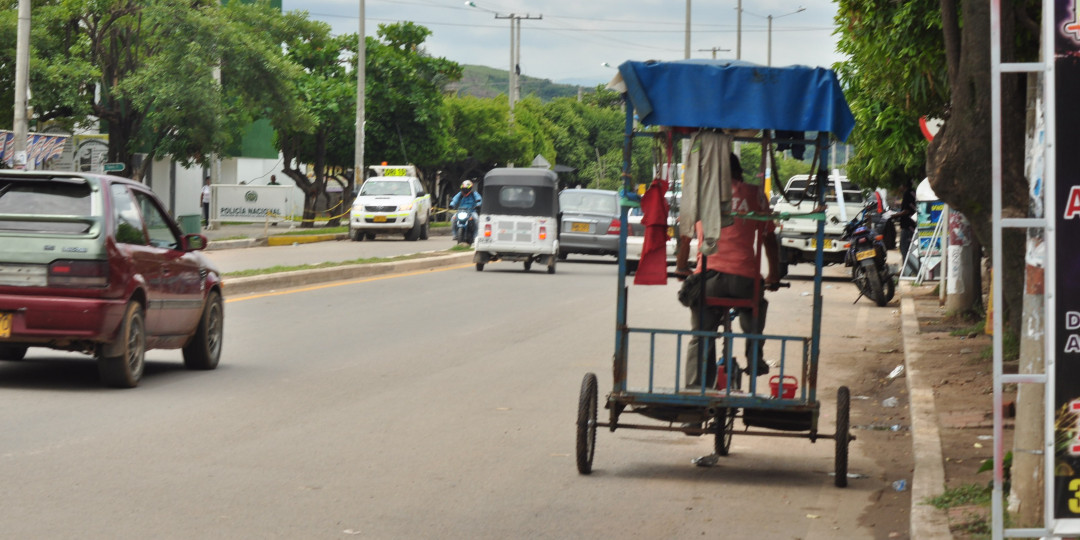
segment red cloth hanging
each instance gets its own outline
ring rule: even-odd
[[[668,221],[669,207],[665,196],[668,189],[668,181],[655,178],[641,200],[641,207],[643,214],[641,223],[645,228],[642,251],[634,279],[634,285],[667,285],[667,261]]]

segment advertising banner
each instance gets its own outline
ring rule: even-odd
[[[1054,517],[1059,520],[1080,520],[1080,278],[1080,253],[1076,239],[1080,237],[1080,161],[1077,157],[1076,146],[1080,138],[1080,108],[1073,97],[1080,95],[1080,21],[1077,16],[1077,0],[1055,0],[1055,31],[1056,124],[1056,206],[1052,211],[1056,233],[1056,263],[1053,269],[1056,291],[1056,329],[1053,346],[1056,382],[1054,390],[1055,421]]]

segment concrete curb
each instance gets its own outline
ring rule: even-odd
[[[902,329],[906,378],[909,400],[909,412],[911,419],[912,445],[914,460],[914,471],[911,487],[910,538],[924,540],[942,539],[947,540],[952,538],[949,527],[947,514],[923,501],[941,494],[946,486],[940,436],[932,387],[919,370],[918,365],[922,358],[919,343],[919,329],[914,300],[905,296],[901,301]]]
[[[431,270],[443,267],[468,264],[472,262],[473,252],[462,252],[452,254],[381,263],[349,265],[327,268],[302,270],[239,278],[225,278],[224,283],[224,290],[226,297],[321,283],[393,274]]]

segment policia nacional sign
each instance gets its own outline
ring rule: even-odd
[[[1055,358],[1055,469],[1053,474],[1054,488],[1054,515],[1056,519],[1080,520],[1080,278],[1080,250],[1076,240],[1080,235],[1080,161],[1077,157],[1076,149],[1080,136],[1080,108],[1075,100],[1080,93],[1080,21],[1077,16],[1077,6],[1080,0],[1055,0],[1055,20],[1056,124],[1056,205],[1055,212],[1056,239],[1056,266],[1053,270],[1057,294],[1054,350]]]

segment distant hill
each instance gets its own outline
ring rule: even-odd
[[[508,71],[484,66],[470,65],[463,65],[463,76],[460,82],[449,85],[449,89],[460,95],[468,95],[487,98],[508,94]],[[583,92],[590,93],[595,91],[595,86],[580,86],[555,83],[548,79],[542,79],[522,75],[520,83],[522,97],[535,95],[545,102],[561,97],[577,97],[579,87]]]

